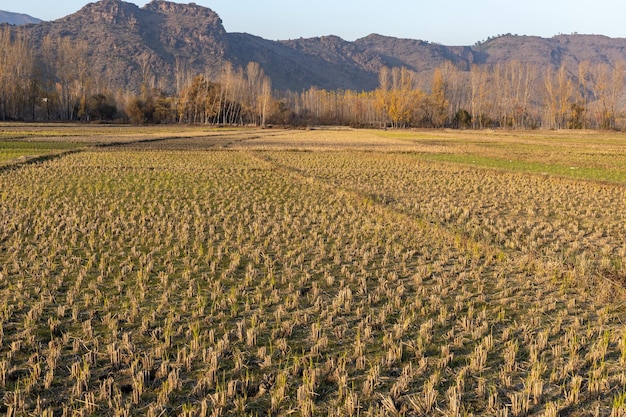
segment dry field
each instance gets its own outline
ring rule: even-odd
[[[0,124],[0,413],[12,416],[163,416],[278,415],[385,416],[624,416],[626,409],[626,136],[609,133],[316,130],[238,130],[180,127],[139,128],[111,126],[32,125]]]

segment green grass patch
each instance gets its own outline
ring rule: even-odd
[[[516,159],[507,159],[488,157],[476,155],[438,154],[419,154],[419,157],[426,160],[440,162],[448,162],[492,169],[499,169],[516,172],[520,172],[568,177],[572,178],[597,181],[603,181],[617,183],[626,183],[626,171],[622,169],[609,169],[597,167],[586,167],[582,166],[535,162]]]
[[[34,142],[18,141],[0,141],[0,163],[7,162],[22,157],[33,157],[57,153],[82,147],[85,144],[70,142],[48,142],[38,141]]]

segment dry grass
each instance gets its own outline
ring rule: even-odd
[[[10,415],[377,415],[622,415],[626,401],[626,330],[622,322],[624,303],[620,282],[624,278],[625,190],[622,182],[567,177],[556,173],[537,174],[523,166],[530,161],[558,165],[549,155],[542,161],[543,142],[570,149],[569,161],[585,161],[589,152],[612,154],[592,167],[609,170],[623,158],[623,136],[510,135],[446,132],[309,131],[258,130],[227,131],[180,127],[177,133],[143,128],[119,129],[120,138],[98,133],[107,128],[79,128],[88,143],[128,142],[114,146],[86,148],[63,157],[0,172],[0,390],[4,392],[0,412]],[[440,154],[498,157],[480,149],[525,149],[518,169],[428,158],[440,146]],[[62,140],[41,134],[47,142]]]

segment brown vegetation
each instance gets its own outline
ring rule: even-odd
[[[190,123],[244,125],[345,125],[361,127],[435,127],[533,129],[624,129],[624,46],[622,40],[599,36],[561,35],[548,39],[502,35],[470,47],[449,47],[416,40],[390,38],[374,34],[350,43],[335,36],[275,42],[244,34],[228,34],[214,11],[194,4],[186,5],[154,0],[142,8],[119,0],[105,0],[87,5],[78,12],[57,21],[22,27],[1,27],[2,62],[0,66],[0,120],[42,120],[127,121],[134,123]]]

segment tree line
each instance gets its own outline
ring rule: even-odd
[[[125,91],[116,91],[92,73],[88,58],[88,45],[83,41],[73,41],[68,38],[46,36],[38,48],[33,48],[27,36],[18,28],[6,26],[0,29],[0,120],[28,120],[92,121],[96,120],[123,121],[134,123],[201,123],[239,125],[265,125],[273,107],[271,80],[266,76],[258,63],[250,62],[243,68],[225,65],[217,78],[203,74],[193,74],[186,70],[184,65],[177,62],[176,79],[176,91],[171,95],[156,87],[146,60],[139,59],[138,65],[143,77],[143,83],[140,94]]]
[[[185,68],[184,62],[177,60],[175,72],[175,91],[168,94],[156,87],[146,60],[138,63],[144,78],[141,92],[115,91],[92,73],[88,60],[88,46],[85,42],[47,36],[38,48],[32,48],[28,38],[19,28],[4,26],[0,31],[0,120],[112,120],[136,123],[181,123],[235,125],[262,125],[271,124],[297,126],[324,124],[360,127],[491,128],[526,129],[621,129],[625,127],[620,103],[626,79],[625,65],[581,62],[575,72],[564,66],[542,70],[533,65],[514,61],[490,66],[474,66],[464,71],[447,62],[433,71],[420,73],[399,67],[379,69],[379,87],[373,91],[327,90],[314,87],[304,91],[273,91],[270,80],[258,63],[252,62],[241,68],[226,63],[218,76],[192,73]]]
[[[626,79],[624,64],[617,65],[580,63],[575,74],[571,72],[564,65],[557,69],[550,68],[543,72],[533,65],[515,61],[491,66],[472,66],[469,71],[461,70],[448,62],[429,74],[417,73],[404,68],[381,68],[379,75],[379,88],[370,92],[330,91],[313,88],[300,93],[289,93],[282,95],[288,107],[294,110],[294,117],[301,123],[403,128],[414,127],[434,128],[449,127],[455,128],[560,129],[610,129],[625,128],[623,110],[620,104]]]
[[[272,103],[272,91],[270,78],[266,76],[258,63],[251,62],[244,68],[236,68],[231,65],[225,65],[216,80],[206,74],[182,76],[186,80],[180,84],[180,91],[173,95],[166,95],[156,87],[144,84],[140,95],[128,97],[125,106],[126,117],[133,123],[177,123],[262,126],[266,124],[270,114]]]

